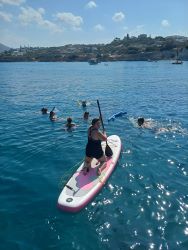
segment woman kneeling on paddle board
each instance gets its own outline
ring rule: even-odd
[[[102,149],[101,142],[103,141],[107,141],[107,138],[106,133],[102,133],[99,131],[100,125],[100,119],[98,118],[94,118],[92,121],[92,125],[89,127],[88,132],[88,142],[86,148],[86,155],[83,169],[84,173],[85,176],[91,167],[91,162],[93,158],[96,158],[100,163],[100,164],[97,170],[97,174],[100,175],[103,168],[106,163],[106,158]]]

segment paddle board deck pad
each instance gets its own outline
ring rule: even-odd
[[[106,167],[102,171],[102,172],[98,177],[97,173],[97,169],[99,165],[98,161],[94,158],[91,163],[91,168],[85,176],[82,170],[84,164],[83,162],[67,183],[64,187],[58,199],[58,207],[63,210],[71,212],[77,212],[86,206],[100,190],[108,179],[115,167],[120,155],[121,149],[121,141],[118,135],[112,135],[108,137],[107,141],[113,152],[112,157],[107,158]],[[106,142],[102,142],[103,151],[105,151]]]

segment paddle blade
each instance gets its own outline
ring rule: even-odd
[[[113,152],[109,145],[106,143],[105,154],[107,157],[111,157],[113,154]]]

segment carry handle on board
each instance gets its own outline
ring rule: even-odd
[[[106,154],[107,157],[111,157],[113,155],[113,151],[112,150],[108,144],[106,140],[105,156]],[[98,109],[99,109],[100,118],[103,130],[103,133],[105,131],[104,126],[104,125],[103,121],[100,107],[99,100],[97,100]]]

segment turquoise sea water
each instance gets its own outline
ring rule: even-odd
[[[188,93],[188,61],[181,65],[172,65],[168,60],[159,62],[117,62],[105,64],[91,65],[87,63],[0,63],[0,70],[0,219],[0,250],[42,250],[51,249],[64,250],[73,249],[77,250],[130,249],[188,249]],[[116,169],[103,189],[87,207],[77,214],[68,214],[57,209],[57,200],[60,193],[63,181],[67,180],[76,168],[75,164],[83,159],[87,137],[86,132],[89,124],[81,119],[84,111],[78,104],[78,100],[86,100],[91,102],[87,108],[92,118],[98,115],[96,100],[100,100],[105,126],[108,134],[116,134],[120,136],[123,144],[122,154]],[[41,115],[40,110],[44,105],[49,110],[56,106],[57,116],[65,118],[71,116],[79,126],[72,132],[64,131],[64,121],[50,122],[47,115]],[[154,125],[154,129],[140,129],[136,127],[135,120],[139,115],[151,120]],[[113,114],[120,111],[127,111],[127,115],[118,118],[114,121],[108,123],[107,119]]]

